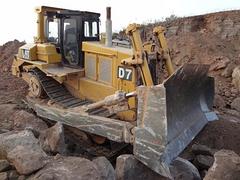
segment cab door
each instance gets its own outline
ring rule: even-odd
[[[68,66],[75,67],[79,67],[81,59],[80,58],[79,51],[80,53],[79,34],[78,21],[77,17],[73,17],[71,16],[67,18],[63,18],[62,22],[63,28],[62,38],[63,64]]]

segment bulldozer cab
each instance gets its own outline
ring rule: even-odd
[[[82,41],[99,41],[99,20],[100,14],[91,12],[87,12],[66,10],[54,11],[50,10],[50,11],[46,10],[44,14],[45,23],[44,24],[44,29],[46,41],[47,42],[55,44],[57,50],[62,56],[62,64],[74,68],[84,68],[84,56],[82,50]]]

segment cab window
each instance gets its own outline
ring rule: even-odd
[[[57,19],[49,18],[47,21],[47,30],[46,30],[47,32],[46,33],[48,42],[59,43],[59,19]]]
[[[92,22],[88,21],[84,21],[84,36],[87,37],[97,37],[98,35],[98,23],[95,21]]]

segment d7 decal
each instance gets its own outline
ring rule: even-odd
[[[126,68],[119,66],[118,69],[118,78],[130,81],[132,80],[132,69],[128,68]]]

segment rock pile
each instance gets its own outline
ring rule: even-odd
[[[104,157],[99,157],[91,161],[84,158],[67,156],[63,127],[61,123],[57,123],[49,129],[46,123],[32,114],[22,110],[15,112],[12,116],[14,123],[13,131],[0,134],[0,180],[15,179],[37,179],[42,180],[49,179],[63,180],[67,179],[72,180],[81,179],[106,180],[104,179],[115,180],[115,172],[110,162]]]

